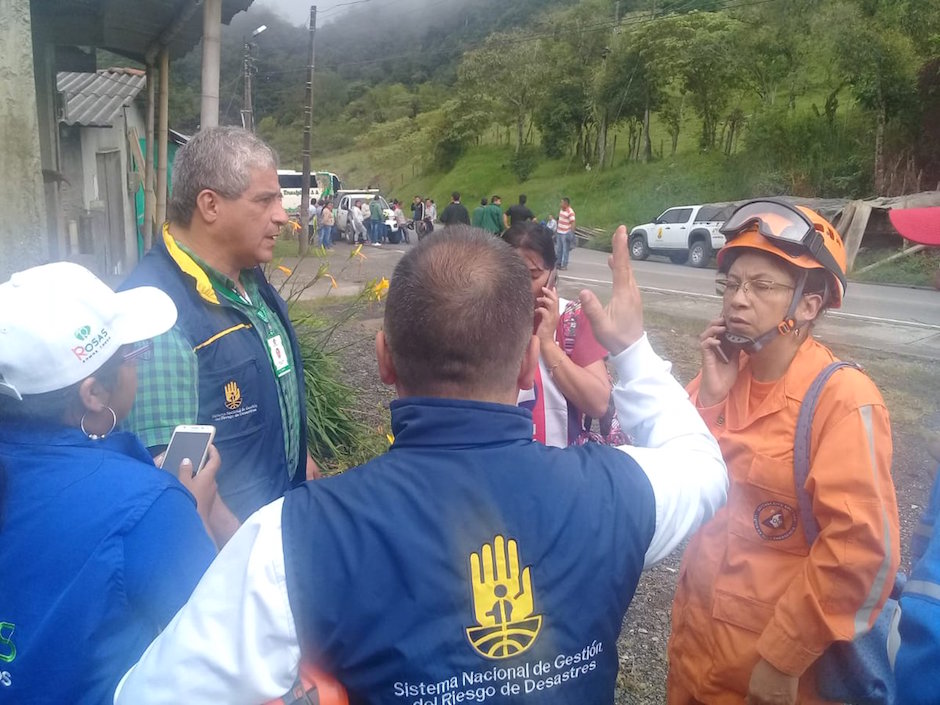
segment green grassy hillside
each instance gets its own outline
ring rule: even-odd
[[[441,174],[420,175],[409,165],[385,170],[376,181],[390,197],[397,197],[409,204],[415,194],[435,199],[440,209],[449,201],[452,190],[460,191],[463,202],[471,211],[481,198],[502,195],[504,207],[516,202],[519,193],[528,194],[528,204],[540,219],[557,211],[561,197],[570,198],[581,225],[612,229],[622,223],[632,225],[650,220],[667,207],[679,204],[739,199],[752,194],[752,184],[761,181],[751,177],[740,158],[682,153],[649,164],[623,163],[603,171],[585,170],[573,160],[541,161],[528,181],[520,185],[507,167],[513,154],[510,147],[482,146],[471,150],[451,171]],[[330,167],[344,175],[348,186],[358,185],[363,171],[356,166],[362,155],[349,153],[330,160]]]
[[[526,184],[518,184],[507,167],[512,150],[489,147],[477,149],[459,161],[452,171],[444,175],[415,179],[394,190],[405,194],[426,193],[445,203],[451,190],[460,190],[466,205],[476,204],[480,197],[500,193],[506,206],[515,202],[519,193],[527,193],[528,204],[540,218],[557,211],[561,197],[570,198],[581,225],[610,228],[622,223],[631,225],[651,219],[667,207],[678,204],[739,198],[747,194],[747,187],[737,168],[731,168],[726,158],[719,156],[681,155],[648,164],[628,163],[604,171],[586,170],[571,162],[547,161],[540,164]]]
[[[647,164],[626,160],[627,131],[623,127],[611,131],[609,143],[614,163],[603,170],[585,168],[575,156],[550,161],[542,155],[528,180],[520,184],[509,167],[515,150],[506,141],[506,130],[489,129],[446,174],[435,171],[428,163],[430,147],[427,126],[433,119],[401,120],[390,130],[377,134],[378,127],[358,137],[355,149],[317,158],[317,168],[338,172],[348,187],[378,186],[388,197],[398,197],[408,204],[416,193],[436,200],[440,208],[449,201],[451,191],[458,190],[470,211],[483,196],[502,195],[504,207],[516,202],[519,193],[527,193],[529,205],[540,218],[557,211],[561,196],[570,197],[580,225],[610,229],[622,223],[629,226],[648,221],[670,206],[740,199],[753,196],[800,192],[804,195],[833,195],[837,193],[816,194],[811,188],[801,186],[802,179],[792,174],[825,167],[837,173],[847,165],[827,163],[808,150],[797,155],[793,164],[767,164],[744,134],[730,157],[719,152],[703,153],[699,148],[700,121],[690,110],[686,112],[675,155],[670,155],[670,140],[656,113],[651,120],[654,160]],[[796,127],[789,130],[799,138],[803,120],[817,126],[822,120],[813,116],[813,107],[822,97],[812,93],[802,96],[792,114]],[[860,116],[856,106],[844,106],[840,122],[851,127]],[[823,152],[823,159],[840,159],[844,151],[841,144]],[[538,133],[533,135],[533,149],[538,151]],[[864,130],[848,131],[855,138]],[[843,133],[837,129],[831,137],[841,137]]]

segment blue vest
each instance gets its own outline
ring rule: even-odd
[[[655,527],[655,500],[647,477],[628,454],[599,444],[561,450],[532,442],[532,414],[517,407],[465,401],[414,398],[392,402],[392,419],[395,441],[388,453],[338,477],[307,483],[286,495],[282,517],[288,593],[304,658],[334,675],[347,689],[352,703],[407,705],[414,703],[611,703],[618,666],[616,642],[624,615],[635,590]]]
[[[216,553],[202,526],[192,498],[171,474],[157,469],[136,436],[117,432],[100,441],[91,441],[76,429],[1,424],[0,429],[0,462],[5,467],[7,485],[2,502],[4,517],[0,532],[0,702],[36,705],[100,705],[110,703],[118,681],[183,604]],[[176,536],[152,535],[144,527],[176,527]],[[151,509],[160,500],[160,521],[150,523]],[[156,577],[148,572],[169,570],[172,565],[173,575]],[[164,562],[166,544],[173,555]]]
[[[241,521],[262,506],[282,496],[291,486],[291,479],[302,483],[306,474],[306,406],[301,402],[301,451],[297,466],[287,468],[277,382],[265,344],[251,327],[249,319],[223,298],[210,302],[205,295],[215,297],[207,278],[201,282],[183,271],[162,242],[157,242],[122,285],[122,289],[148,285],[164,290],[175,303],[179,312],[177,326],[195,350],[199,365],[198,416],[192,423],[215,425],[217,430],[214,442],[222,457],[222,466],[217,477],[219,494]],[[300,400],[304,400],[304,384],[300,350],[285,304],[257,268],[254,273],[261,296],[280,319],[290,339]],[[237,398],[227,392],[233,381],[239,393]],[[197,266],[185,254],[180,253],[186,265]]]

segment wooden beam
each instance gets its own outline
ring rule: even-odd
[[[139,134],[136,127],[130,127],[127,131],[127,138],[129,145],[131,155],[134,161],[134,164],[138,173],[142,173],[146,170],[146,165],[142,150],[139,141]]]
[[[882,260],[877,261],[854,272],[856,274],[861,274],[877,267],[905,256],[922,250],[927,247],[924,245],[915,245],[892,255]]]
[[[872,209],[871,205],[863,201],[853,201],[850,205],[853,209],[851,220],[846,228],[842,233],[846,251],[847,267],[847,272],[851,271],[869,221]]]
[[[168,104],[169,82],[169,50],[165,45],[161,50],[159,55],[160,65],[159,124],[157,137],[158,145],[158,162],[156,192],[156,227],[161,229],[166,218],[166,209],[168,185]]]
[[[148,63],[147,68],[146,134],[145,138],[147,151],[146,158],[145,187],[145,209],[143,229],[144,248],[146,252],[152,247],[156,206],[155,185],[155,166],[154,162],[155,154],[154,144],[155,126],[155,87],[156,72],[153,63]]]

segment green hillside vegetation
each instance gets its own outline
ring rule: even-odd
[[[834,149],[803,155],[791,162],[768,163],[761,155],[767,148],[756,135],[731,155],[718,152],[703,153],[699,147],[694,115],[684,118],[675,155],[658,115],[651,116],[651,134],[662,136],[653,147],[653,159],[645,164],[627,156],[628,128],[611,131],[612,164],[603,169],[585,166],[574,154],[554,159],[537,155],[532,173],[522,183],[512,171],[515,147],[506,143],[506,131],[488,130],[447,172],[428,168],[425,147],[430,136],[422,125],[434,123],[433,115],[425,114],[416,119],[377,127],[358,140],[357,148],[329,155],[330,168],[342,174],[350,185],[375,185],[408,203],[416,193],[446,203],[452,190],[461,191],[463,202],[471,208],[480,198],[500,194],[508,206],[523,191],[540,217],[556,210],[561,196],[570,197],[583,224],[610,229],[621,223],[634,224],[650,220],[666,208],[676,204],[740,199],[763,194],[799,192],[800,181],[809,178],[832,184],[824,193],[846,193],[845,184],[853,178],[863,181],[872,161],[852,162],[854,151],[836,143]],[[857,110],[847,109],[830,136],[834,142],[864,143],[867,129]],[[792,118],[793,130],[805,129],[815,121],[812,96],[801,100]],[[397,131],[405,136],[397,140],[390,136]]]
[[[317,69],[314,87],[314,167],[338,172],[351,187],[377,186],[408,201],[418,192],[445,203],[450,190],[460,190],[468,207],[481,197],[500,193],[508,204],[524,191],[539,214],[555,209],[562,194],[572,198],[581,224],[602,227],[648,220],[670,205],[778,194],[829,197],[892,195],[936,187],[940,179],[940,3],[911,0],[675,0],[446,0],[399,0],[395,3],[365,3],[321,18],[317,36]],[[300,168],[307,31],[252,8],[223,33],[223,122],[238,123],[244,37],[262,21],[270,27],[253,45],[255,119],[259,132],[276,146],[286,167]],[[172,122],[179,129],[195,128],[197,106],[192,86],[198,86],[198,52],[174,64]]]

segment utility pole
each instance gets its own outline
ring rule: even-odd
[[[299,252],[301,256],[306,254],[308,247],[308,234],[310,203],[311,169],[311,152],[313,109],[313,86],[315,62],[315,39],[317,6],[313,5],[310,9],[309,32],[308,71],[305,93],[304,124],[302,159],[302,189],[299,219],[301,227],[299,239]]]
[[[251,46],[246,38],[244,45],[243,70],[244,85],[243,106],[241,112],[243,128],[253,132],[253,117],[251,79]]]
[[[243,62],[244,84],[243,107],[241,111],[242,123],[244,128],[252,132],[254,131],[252,97],[252,76],[254,72],[254,67],[251,54],[252,46],[251,40],[267,29],[267,25],[261,25],[252,32],[250,36],[244,39],[244,55]]]

